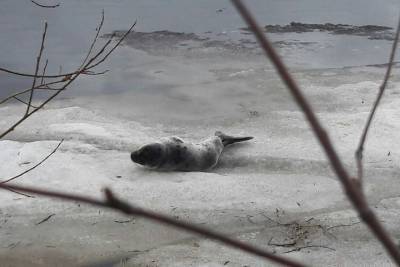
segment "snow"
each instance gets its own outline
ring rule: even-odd
[[[209,172],[176,173],[172,172],[161,173],[143,169],[130,161],[129,152],[144,143],[169,134],[169,126],[151,126],[80,107],[47,108],[28,120],[0,143],[0,160],[7,163],[0,166],[1,176],[5,178],[17,174],[36,163],[53,150],[61,138],[66,139],[58,151],[41,166],[18,179],[16,183],[101,197],[101,189],[108,185],[120,196],[132,203],[227,233],[241,240],[281,253],[292,249],[267,245],[270,239],[283,242],[292,235],[288,226],[278,225],[266,217],[282,223],[296,222],[311,229],[299,243],[321,246],[283,254],[310,264],[327,266],[340,265],[378,264],[389,267],[390,262],[382,248],[361,224],[336,228],[324,233],[317,225],[325,228],[359,221],[342,192],[341,187],[331,170],[300,112],[295,110],[273,110],[269,116],[252,117],[239,123],[218,129],[231,133],[255,135],[255,140],[227,148],[216,168]],[[43,261],[49,264],[61,258],[65,264],[94,262],[107,256],[136,255],[126,262],[127,266],[145,263],[163,266],[223,266],[227,261],[229,266],[266,266],[263,261],[214,242],[156,225],[139,218],[127,223],[116,223],[115,220],[124,220],[124,216],[110,211],[102,211],[88,206],[39,198],[26,198],[4,191],[0,196],[2,204],[1,213],[3,218],[0,231],[9,262],[22,266],[24,261],[14,257],[23,251],[38,265]],[[390,231],[396,236],[400,234],[396,227],[400,204],[397,166],[399,146],[396,141],[399,128],[397,108],[400,100],[395,96],[386,99],[378,113],[367,144],[366,155],[366,190],[372,205]],[[378,82],[363,81],[358,83],[328,87],[309,86],[304,89],[314,99],[321,95],[336,93],[327,105],[346,105],[346,113],[342,109],[332,110],[317,102],[318,115],[329,130],[333,139],[350,170],[354,172],[353,153],[360,130],[369,109],[356,98],[372,99]],[[11,124],[16,107],[12,105],[0,110],[3,125]],[[181,130],[189,141],[198,141],[199,133],[187,127]],[[212,126],[203,125],[202,133],[213,134]],[[42,225],[34,225],[50,214],[56,214]],[[394,83],[393,90],[399,87]]]
[[[132,49],[131,53],[150,64],[138,65],[133,59],[130,68],[115,70],[122,76],[129,75],[141,81],[134,89],[58,100],[31,117],[0,142],[0,180],[11,177],[36,164],[55,148],[61,139],[65,139],[59,150],[40,166],[18,179],[14,183],[81,194],[101,198],[103,187],[111,187],[117,195],[135,205],[157,211],[219,231],[244,241],[315,266],[351,266],[368,265],[391,266],[391,262],[381,246],[362,224],[348,202],[320,147],[303,116],[274,72],[258,58],[249,57],[245,63],[242,55],[221,62],[221,58],[204,57],[199,60],[182,56],[155,56]],[[269,266],[273,264],[206,239],[153,223],[138,217],[128,218],[116,212],[38,197],[28,198],[9,192],[1,192],[0,233],[2,244],[0,252],[2,260],[12,266],[29,266],[62,265],[69,266],[92,263],[104,259],[115,258],[117,262],[129,256],[120,266]],[[350,173],[355,174],[354,154],[361,131],[381,81],[384,69],[361,68],[292,70],[324,125]],[[400,82],[394,76],[371,128],[365,152],[365,190],[371,205],[392,235],[399,239],[398,219],[400,204],[399,164],[400,160],[398,133],[400,129],[399,98]],[[216,129],[234,135],[252,135],[256,139],[226,148],[216,168],[208,172],[157,172],[144,169],[131,162],[129,153],[143,144],[168,136],[177,135],[188,141],[196,142],[213,135]],[[23,108],[15,103],[0,108],[0,128],[5,129],[23,114]],[[297,247],[281,247],[268,244],[271,239],[281,243],[296,240],[296,246],[312,245],[316,247],[285,253]],[[55,214],[46,222],[37,224],[51,214]],[[146,92],[146,86],[154,91]]]

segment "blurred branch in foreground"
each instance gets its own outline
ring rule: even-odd
[[[359,186],[349,175],[345,169],[342,162],[333,146],[327,133],[322,126],[308,101],[305,97],[279,56],[275,51],[270,42],[266,37],[252,15],[244,4],[239,0],[231,0],[232,2],[255,35],[266,55],[272,62],[281,78],[287,87],[306,117],[313,131],[325,152],[336,174],[343,186],[347,196],[351,202],[361,218],[382,244],[395,262],[400,266],[400,251],[397,246],[382,225],[368,204],[364,194]]]
[[[67,201],[75,201],[88,204],[99,207],[112,209],[128,215],[136,215],[161,223],[201,235],[218,241],[224,244],[263,258],[267,259],[286,266],[290,266],[299,267],[304,265],[292,260],[272,253],[229,237],[225,234],[223,234],[195,225],[197,224],[177,220],[177,219],[158,213],[137,207],[121,200],[113,194],[110,189],[106,188],[104,189],[105,197],[104,201],[84,196],[53,191],[13,185],[7,184],[0,184],[0,188],[37,195],[54,198]]]
[[[369,115],[360,138],[359,144],[357,149],[355,155],[357,166],[357,180],[361,187],[363,180],[363,155],[364,145],[366,141],[368,132],[375,114],[378,106],[383,96],[387,84],[390,77],[391,72],[395,56],[400,33],[400,16],[397,27],[397,28],[390,55],[383,81],[379,88],[379,90],[375,101]]]

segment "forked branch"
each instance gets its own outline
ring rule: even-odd
[[[363,175],[363,155],[364,145],[366,141],[368,132],[375,114],[378,106],[383,96],[387,84],[390,77],[391,72],[395,56],[400,33],[400,17],[399,19],[395,36],[392,46],[391,52],[390,53],[389,62],[387,66],[385,75],[381,85],[380,85],[378,93],[367,120],[360,138],[358,147],[355,153],[356,162],[357,166],[357,179],[359,184],[362,185]]]
[[[36,108],[29,112],[29,107],[31,106],[31,96],[29,102],[27,104],[27,111],[23,117],[2,133],[0,135],[0,139],[1,139],[15,129],[19,125],[32,115],[41,109],[63,91],[82,74],[96,75],[102,73],[95,73],[91,70],[106,60],[111,53],[116,49],[130,32],[136,24],[136,20],[124,35],[107,51],[107,49],[111,43],[114,36],[113,36],[102,46],[98,52],[91,56],[92,51],[98,38],[99,33],[103,24],[104,18],[104,13],[102,13],[102,18],[96,32],[96,36],[93,41],[89,49],[88,53],[80,67],[74,72],[68,74],[56,75],[38,75],[36,70],[34,75],[16,74],[16,75],[32,77],[34,79],[32,88],[23,92],[29,91],[32,97],[33,91],[40,88],[52,90],[54,93],[51,95]],[[61,80],[52,83],[59,83],[63,85],[57,89],[49,87],[49,82],[46,87],[43,83],[38,88],[36,85],[36,78],[45,78],[61,78]],[[22,93],[20,92],[11,96],[0,102],[2,103]],[[37,60],[40,61],[41,51]],[[45,34],[44,33],[43,39],[44,41]]]
[[[259,26],[256,22],[253,15],[249,11],[245,5],[239,0],[231,0],[238,11],[255,35],[260,45],[267,57],[271,60],[282,80],[286,85],[296,102],[302,110],[312,129],[329,160],[333,169],[343,186],[347,196],[360,216],[384,247],[395,262],[400,266],[400,251],[375,215],[369,206],[361,189],[351,178],[345,169],[343,164],[332,144],[328,135],[317,118],[311,106],[294,80],[286,67]]]

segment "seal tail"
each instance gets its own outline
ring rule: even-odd
[[[253,139],[254,138],[250,136],[246,137],[238,137],[230,136],[225,134],[220,131],[216,131],[215,134],[215,136],[218,136],[221,140],[224,146],[227,146],[234,143],[239,142],[245,141]]]

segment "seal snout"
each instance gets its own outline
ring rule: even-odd
[[[131,153],[131,157],[132,161],[136,163],[144,165],[143,164],[145,163],[143,159],[140,155],[140,151],[138,150],[136,151],[135,151]]]

